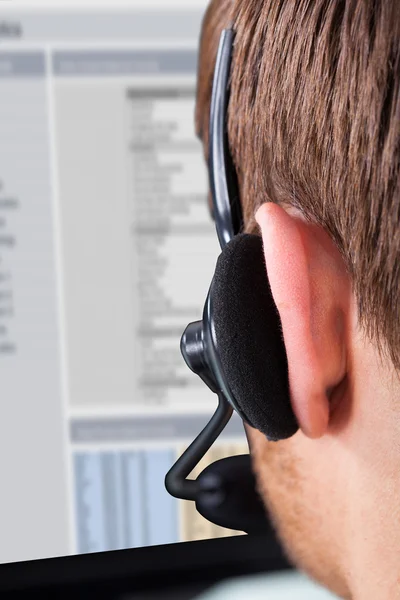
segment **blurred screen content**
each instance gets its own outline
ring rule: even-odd
[[[18,37],[1,40],[0,57],[0,307],[1,449],[2,497],[0,502],[1,562],[110,550],[236,534],[205,522],[191,503],[174,500],[164,489],[164,477],[171,465],[206,423],[216,407],[216,399],[187,368],[179,352],[180,337],[188,322],[199,318],[219,250],[216,233],[207,208],[207,175],[200,142],[194,137],[194,112],[198,41],[202,12],[167,8],[162,10],[107,13],[56,12],[5,14],[1,19],[18,24]],[[241,421],[235,417],[201,466],[219,458],[248,451]]]

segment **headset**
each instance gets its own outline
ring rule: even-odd
[[[185,330],[181,339],[181,352],[187,365],[218,396],[218,406],[210,421],[168,472],[165,479],[165,488],[173,497],[195,501],[197,510],[208,520],[220,526],[253,534],[260,534],[270,529],[264,506],[258,493],[249,455],[229,457],[212,463],[194,480],[187,478],[225,427],[235,410],[244,422],[260,431],[271,441],[289,438],[299,429],[290,401],[287,357],[283,338],[280,317],[273,299],[266,270],[261,237],[256,235],[243,233],[243,220],[236,172],[230,152],[226,127],[232,52],[235,33],[233,29],[224,29],[221,35],[215,67],[211,103],[209,141],[209,172],[212,201],[212,211],[221,250],[204,307],[202,320],[190,323]]]

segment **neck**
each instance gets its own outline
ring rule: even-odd
[[[380,485],[371,480],[358,488],[358,496],[363,500],[355,504],[356,508],[350,518],[348,525],[349,539],[351,546],[350,563],[348,567],[348,573],[353,600],[395,600],[400,599],[400,504],[396,499],[396,493],[400,488],[400,466],[399,469],[386,469],[384,478],[380,477]]]

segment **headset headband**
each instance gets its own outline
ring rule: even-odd
[[[237,176],[229,149],[229,145],[227,133],[227,110],[229,99],[229,82],[234,36],[234,29],[224,29],[221,35],[217,56],[214,76],[210,115],[209,134],[209,173],[215,223],[221,250],[236,235],[241,232],[242,224],[242,212],[238,188]]]

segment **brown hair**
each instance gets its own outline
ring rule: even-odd
[[[196,116],[196,128],[203,141],[207,158],[209,110],[213,71],[220,31],[233,22],[236,33],[231,72],[231,94],[228,116],[228,133],[232,155],[237,169],[247,231],[256,230],[253,214],[258,206],[266,201],[295,206],[311,221],[318,223],[328,232],[338,247],[350,274],[358,304],[359,320],[369,338],[376,343],[381,355],[389,354],[396,369],[400,370],[400,179],[400,2],[396,0],[212,0],[204,19],[200,47]]]

